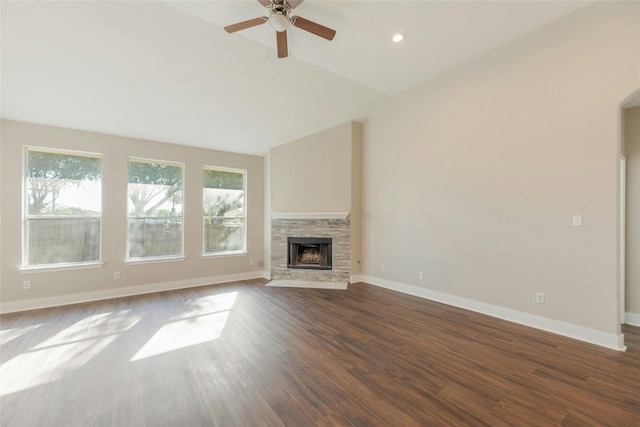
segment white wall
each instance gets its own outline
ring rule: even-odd
[[[389,104],[371,116],[365,124],[363,174],[363,279],[390,287],[403,288],[417,294],[438,295],[465,304],[502,312],[507,317],[523,317],[533,324],[550,323],[549,329],[569,329],[568,335],[594,334],[593,341],[616,347],[620,342],[617,299],[619,103],[640,86],[640,2],[598,2],[395,97]],[[572,227],[573,214],[583,214],[583,227]],[[545,292],[546,304],[535,304],[535,292]]]
[[[263,276],[264,260],[264,174],[262,157],[236,154],[85,132],[7,121],[1,121],[2,172],[1,181],[1,236],[1,300],[3,310],[25,308],[169,288],[209,284],[213,281]],[[103,153],[103,171],[102,268],[66,271],[30,272],[20,271],[22,240],[22,203],[21,198],[23,145],[29,145]],[[185,260],[181,262],[165,262],[149,264],[125,264],[128,163],[128,156],[181,162],[185,163]],[[202,168],[206,165],[247,169],[248,254],[218,257],[202,257]],[[22,290],[23,280],[31,280],[31,290]],[[121,272],[121,280],[114,280],[115,271]],[[253,259],[255,264],[249,265],[249,259]]]
[[[640,326],[640,194],[640,106],[625,110],[625,152],[627,169],[626,228],[626,301],[627,322]]]

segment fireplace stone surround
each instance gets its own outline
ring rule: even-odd
[[[271,236],[272,247],[271,254],[271,279],[277,280],[281,279],[334,282],[348,282],[350,278],[351,266],[350,254],[351,226],[349,217],[346,213],[342,219],[328,214],[326,218],[301,215],[298,219],[293,215],[274,215],[272,219]],[[288,268],[288,237],[315,238],[332,238],[332,269],[328,270],[312,269],[302,269]]]

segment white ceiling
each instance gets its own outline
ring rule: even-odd
[[[330,42],[294,27],[288,31],[291,56],[285,59],[275,59],[275,34],[268,24],[228,35],[222,28],[227,25],[267,14],[258,1],[151,1],[1,2],[1,105],[3,118],[237,152],[262,155],[274,146],[353,120],[361,121],[392,96],[590,3],[584,1],[304,1],[293,13],[337,30],[337,36]],[[406,33],[406,40],[398,45],[389,39],[397,31]]]

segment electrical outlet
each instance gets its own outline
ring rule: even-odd
[[[582,225],[582,215],[573,215],[572,221],[572,225],[576,227],[581,227]]]
[[[536,303],[543,304],[544,304],[545,300],[544,295],[544,293],[536,293]]]
[[[25,280],[27,281],[23,281],[23,289],[28,290],[26,289],[30,289],[31,285],[31,284],[30,280]]]
[[[115,280],[119,280],[121,277],[121,273],[119,272],[115,272],[114,274],[114,278]]]
[[[254,260],[253,259],[249,259],[249,265],[253,265],[254,264]]]
[[[383,272],[385,271],[385,267],[384,264],[381,264],[380,271]]]
[[[418,277],[419,275],[419,279],[424,279],[424,275],[423,272],[419,272]]]

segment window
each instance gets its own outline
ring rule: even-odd
[[[183,256],[183,173],[184,169],[183,164],[139,159],[129,159],[128,210],[128,242],[127,259],[136,259]]]
[[[101,190],[102,160],[99,154],[84,153],[26,147],[25,159],[24,218],[23,267],[87,263],[100,262],[101,234]]]
[[[221,168],[205,167],[203,173],[203,196],[204,254],[214,254],[234,252],[244,252],[246,245],[246,216],[245,183],[246,171],[240,170]]]

